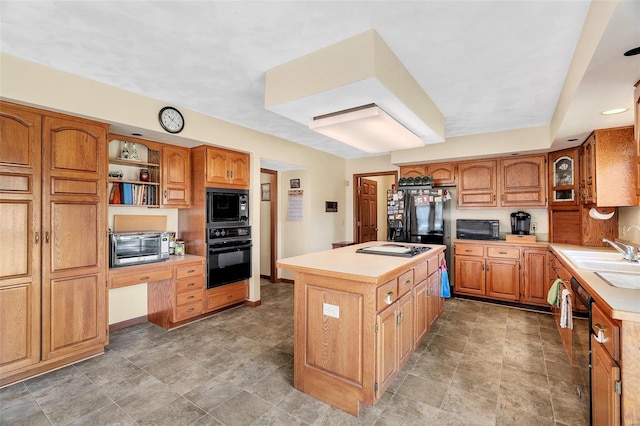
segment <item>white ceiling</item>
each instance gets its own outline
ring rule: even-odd
[[[0,51],[19,57],[195,111],[348,158],[365,157],[363,152],[311,131],[307,127],[264,108],[264,71],[370,29],[376,30],[445,116],[446,137],[459,136],[550,124],[590,4],[587,0],[415,1],[10,1],[0,0]],[[622,0],[559,130],[557,139],[582,138],[592,129],[633,123],[633,111],[603,120],[599,111],[623,105],[632,109],[632,86],[640,77],[640,56],[623,57],[622,52],[640,45],[640,0]]]

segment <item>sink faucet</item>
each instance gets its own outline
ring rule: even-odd
[[[623,255],[624,259],[630,262],[638,262],[638,254],[634,246],[628,245],[618,241],[614,242],[606,238],[603,238],[602,241],[610,245],[619,252]]]

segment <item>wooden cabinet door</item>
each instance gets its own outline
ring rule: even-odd
[[[637,179],[635,175],[635,154],[633,126],[596,130],[595,135],[593,162],[595,163],[593,175],[593,202],[598,206],[637,206],[637,200],[635,192],[635,183]]]
[[[399,314],[398,325],[398,338],[399,364],[398,369],[402,369],[410,357],[413,352],[414,342],[414,300],[412,292],[408,292],[397,301]]]
[[[166,145],[162,147],[162,162],[161,166],[163,179],[162,180],[162,205],[169,207],[188,207],[191,199],[190,189],[191,185],[191,178],[190,155],[189,149],[180,147]]]
[[[415,309],[414,316],[414,350],[417,350],[423,340],[429,332],[427,312],[428,308],[428,300],[427,296],[428,288],[428,280],[426,279],[418,283],[414,288],[414,305]]]
[[[636,166],[636,195],[640,198],[640,80],[635,84],[634,97],[635,118],[634,133],[635,146]]]
[[[458,164],[458,207],[497,207],[497,202],[496,198],[497,190],[497,168],[495,159],[490,161],[484,161],[462,162]]]
[[[537,206],[543,207],[547,205],[547,184],[546,155],[504,159],[500,160],[500,175],[501,179],[500,184],[500,207]]]
[[[524,249],[523,254],[524,261],[521,303],[533,304],[543,306],[548,306],[547,300],[547,296],[550,286],[549,269],[548,271],[549,259],[549,254],[547,249]]]
[[[400,178],[413,177],[422,177],[427,175],[426,165],[422,164],[423,165],[414,165],[400,166]]]
[[[454,265],[455,263],[455,292],[473,295],[485,295],[485,284],[484,259],[461,256],[455,256]]]
[[[616,382],[620,380],[620,369],[606,351],[603,345],[595,340],[595,335],[591,335],[592,358],[591,379],[592,421],[592,425],[600,425],[615,426],[620,425],[621,419],[620,396],[615,390]]]
[[[501,259],[486,259],[486,295],[493,298],[511,301],[519,301],[520,277],[519,262],[511,260]]]
[[[456,184],[455,173],[455,163],[438,163],[436,164],[429,164],[425,167],[427,167],[426,174],[432,178],[433,182],[433,186],[452,186]]]
[[[431,330],[440,313],[440,284],[439,273],[435,272],[427,278],[428,284],[428,292],[427,290],[428,305],[427,309],[428,329]]]
[[[376,382],[378,385],[377,395],[382,395],[396,376],[399,370],[398,359],[398,328],[397,324],[398,306],[397,302],[377,314],[376,323]]]
[[[237,152],[229,152],[228,165],[230,172],[230,181],[235,187],[243,189],[248,189],[250,184],[250,175],[249,154]]]
[[[548,162],[548,186],[549,190],[548,197],[548,204],[551,206],[577,206],[579,202],[579,148],[575,147],[568,149],[549,153]]]
[[[580,154],[581,158],[581,199],[583,204],[591,204],[596,203],[595,185],[596,177],[595,164],[596,166],[595,153],[595,134],[592,134],[584,143],[581,148]]]
[[[0,257],[0,377],[15,370],[37,363],[40,359],[40,347],[41,239],[41,185],[40,181],[41,159],[41,115],[18,106],[0,102],[0,240],[5,251]]]
[[[44,117],[43,128],[43,143],[42,268],[42,359],[46,360],[80,351],[104,346],[107,326],[105,303],[106,297],[106,177],[106,140],[107,126],[78,118]]]
[[[206,182],[207,186],[212,186],[227,185],[229,178],[229,171],[227,165],[227,159],[228,157],[227,152],[228,151],[214,148],[207,148],[206,153]]]

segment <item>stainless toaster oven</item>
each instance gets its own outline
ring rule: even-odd
[[[130,232],[126,233],[110,233],[110,267],[117,267],[164,261],[169,258],[169,241],[170,233],[166,232]]]

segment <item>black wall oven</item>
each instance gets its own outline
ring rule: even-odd
[[[252,246],[250,228],[248,225],[243,227],[208,227],[208,256],[207,263],[208,267],[207,284],[208,289],[243,280],[251,277],[251,248]]]

